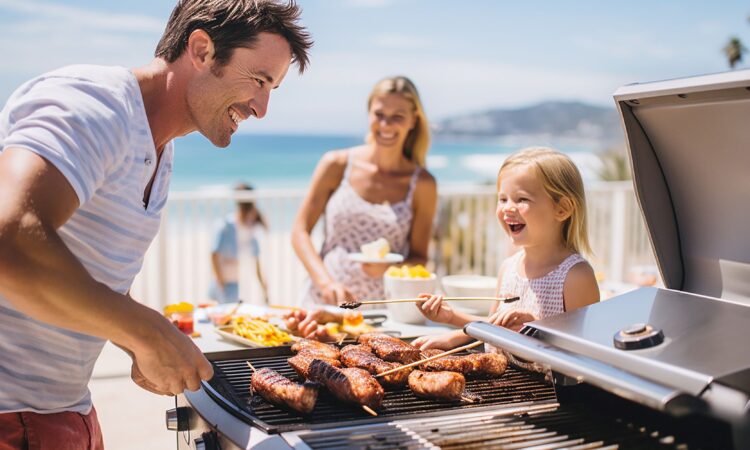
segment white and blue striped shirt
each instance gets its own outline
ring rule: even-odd
[[[94,279],[121,293],[126,293],[141,268],[145,252],[158,231],[161,211],[166,202],[172,166],[172,144],[167,145],[157,169],[157,157],[138,83],[131,71],[127,68],[78,65],[66,67],[46,74],[27,82],[14,92],[0,113],[0,152],[8,148],[23,148],[38,154],[54,165],[66,178],[77,194],[81,206],[57,232]],[[0,412],[33,411],[44,413],[74,411],[86,414],[91,410],[90,394],[87,386],[95,362],[104,343],[102,339],[73,332],[43,323],[21,313],[0,294]],[[147,208],[143,205],[143,194],[155,170],[158,170]]]

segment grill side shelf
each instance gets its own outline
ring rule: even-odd
[[[460,410],[480,411],[486,409],[496,410],[501,407],[537,404],[556,401],[554,387],[546,382],[542,376],[511,368],[499,379],[467,381],[467,390],[482,397],[482,402],[471,404],[444,402],[416,398],[408,388],[392,390],[387,388],[382,408],[374,418],[355,406],[342,403],[322,388],[315,409],[309,417],[271,404],[260,397],[251,395],[249,386],[251,371],[245,362],[249,361],[258,369],[268,366],[293,380],[300,381],[286,361],[292,354],[290,347],[276,347],[210,354],[206,355],[214,366],[216,375],[210,382],[204,382],[203,387],[209,396],[226,410],[245,422],[272,434],[303,429],[319,429],[377,423],[399,419],[421,417],[430,417],[452,414]]]

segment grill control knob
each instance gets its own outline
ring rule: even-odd
[[[614,336],[614,344],[616,348],[624,350],[630,350],[650,348],[660,344],[664,341],[664,335],[662,330],[655,328],[648,324],[642,323],[637,323],[628,326],[617,332]]]
[[[166,426],[168,430],[173,431],[187,431],[189,428],[189,407],[178,407],[166,411]]]

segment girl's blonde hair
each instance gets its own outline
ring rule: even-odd
[[[430,140],[429,124],[426,116],[417,90],[415,86],[408,78],[401,76],[396,76],[383,79],[375,85],[368,98],[368,111],[371,106],[374,99],[377,97],[389,94],[397,94],[408,100],[413,104],[416,121],[414,128],[409,131],[403,146],[403,153],[406,158],[412,161],[421,167],[425,167],[426,161],[426,156],[429,148]],[[370,131],[366,138],[366,142],[371,143],[375,140]]]
[[[529,147],[514,153],[505,160],[498,174],[498,185],[503,169],[519,166],[530,166],[534,167],[541,180],[545,190],[555,203],[559,203],[563,198],[567,198],[571,204],[570,216],[563,222],[562,237],[565,246],[571,251],[591,255],[592,253],[588,240],[586,202],[582,178],[578,169],[571,159],[566,155],[556,150],[545,147]]]

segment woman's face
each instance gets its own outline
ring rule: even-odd
[[[368,116],[369,116],[370,131],[375,143],[379,147],[385,147],[402,149],[407,136],[410,130],[414,128],[417,119],[412,102],[399,94],[392,94],[394,93],[374,97],[371,103]]]

